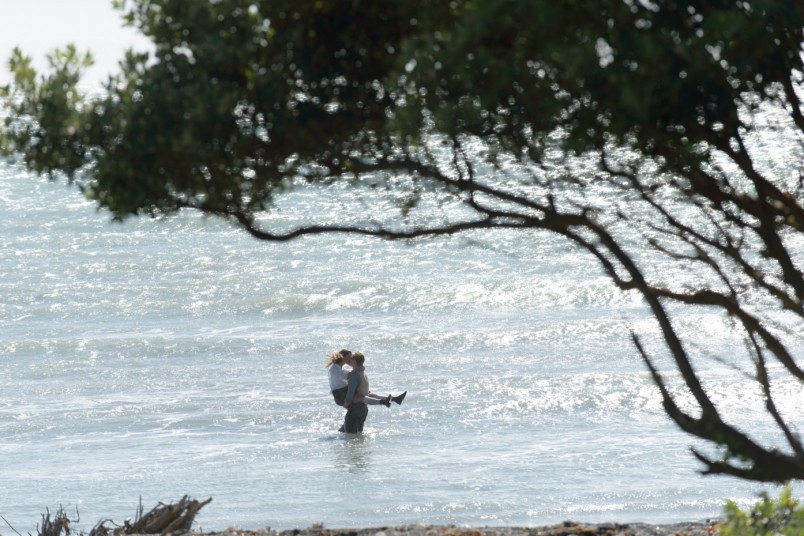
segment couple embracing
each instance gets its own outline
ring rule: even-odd
[[[329,356],[327,362],[330,389],[336,403],[348,409],[343,424],[339,431],[349,433],[356,433],[361,432],[368,413],[368,405],[384,405],[389,408],[392,401],[401,405],[408,391],[396,396],[389,395],[385,397],[381,397],[370,392],[369,381],[364,368],[365,357],[361,352],[353,353],[348,350],[344,349]],[[348,366],[350,370],[343,368]]]

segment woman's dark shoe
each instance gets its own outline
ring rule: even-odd
[[[391,398],[394,402],[401,405],[402,402],[406,396],[407,392],[408,391],[406,391],[401,394],[397,396]]]
[[[384,406],[389,407],[390,407],[391,403],[392,395],[390,394],[381,402]]]

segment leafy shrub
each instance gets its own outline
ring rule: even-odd
[[[725,519],[719,526],[720,534],[724,536],[801,536],[804,532],[804,505],[800,506],[798,501],[792,497],[792,491],[790,487],[785,487],[777,501],[769,498],[767,493],[761,493],[761,500],[749,511],[743,511],[732,501],[728,501],[724,509]]]

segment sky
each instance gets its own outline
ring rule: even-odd
[[[0,0],[0,86],[9,83],[11,79],[8,69],[8,60],[14,47],[19,46],[25,54],[33,57],[35,67],[41,71],[47,66],[45,55],[56,48],[73,42],[80,51],[91,51],[95,60],[95,65],[87,71],[85,81],[91,84],[101,83],[109,74],[117,71],[117,63],[123,58],[125,50],[132,48],[139,51],[149,50],[148,41],[131,28],[125,28],[120,14],[112,8],[112,0]]]

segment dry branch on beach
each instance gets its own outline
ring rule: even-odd
[[[60,507],[53,520],[51,520],[49,510],[46,510],[46,513],[42,515],[42,524],[40,528],[38,528],[39,536],[59,536],[63,532],[68,536],[70,532],[69,526],[71,521],[64,511],[63,507]]]
[[[207,504],[211,502],[212,498],[200,502],[185,495],[177,504],[165,504],[161,502],[144,516],[141,500],[136,517],[133,523],[125,520],[124,525],[111,529],[105,523],[114,523],[109,520],[100,521],[94,528],[88,536],[117,536],[125,534],[165,534],[190,531],[195,515]],[[58,536],[58,532],[56,535],[39,535],[42,536]]]

